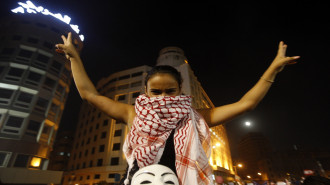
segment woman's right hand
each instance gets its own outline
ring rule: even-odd
[[[73,33],[69,32],[67,38],[63,35],[61,37],[63,41],[63,44],[57,44],[55,45],[57,49],[56,48],[56,52],[63,53],[64,53],[67,59],[79,57],[79,55],[75,47],[72,43],[72,34]]]

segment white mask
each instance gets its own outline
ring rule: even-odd
[[[133,176],[131,185],[179,185],[178,179],[175,173],[169,168],[165,166],[157,164],[152,164],[154,165],[147,166],[140,169]]]

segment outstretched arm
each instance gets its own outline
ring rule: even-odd
[[[264,97],[267,93],[271,86],[277,74],[287,65],[296,63],[295,61],[300,57],[298,56],[290,57],[286,57],[286,52],[287,46],[281,41],[279,44],[278,52],[277,55],[271,64],[261,77],[257,83],[237,102],[230,104],[222,106],[209,109],[200,109],[199,112],[203,115],[209,126],[215,126],[227,122],[240,115],[255,108]]]
[[[113,100],[107,97],[100,95],[97,91],[95,87],[89,78],[85,70],[82,62],[78,52],[75,47],[72,43],[72,35],[73,34],[69,33],[67,38],[63,35],[61,36],[63,40],[63,44],[57,44],[56,47],[59,48],[55,51],[62,53],[65,53],[67,59],[71,60],[71,67],[75,84],[82,99],[86,100],[107,114],[111,117],[115,119],[121,120],[127,123],[130,123],[134,113],[134,107],[131,105],[121,103]]]

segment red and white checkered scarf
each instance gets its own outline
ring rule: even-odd
[[[176,157],[176,169],[180,185],[206,185],[213,184],[211,177],[212,170],[208,163],[208,157],[211,151],[210,142],[210,134],[209,129],[204,119],[195,110],[191,108],[191,97],[183,95],[178,96],[154,97],[150,98],[145,95],[140,95],[136,100],[135,106],[136,114],[131,130],[128,134],[123,147],[123,150],[129,165],[128,174],[131,169],[135,160],[140,168],[153,164],[158,163],[163,153],[166,142],[172,130],[175,129],[174,137],[174,141]],[[125,184],[129,181],[126,179]]]

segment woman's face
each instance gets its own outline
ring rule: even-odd
[[[146,90],[146,95],[150,97],[167,96],[177,96],[181,94],[181,88],[176,80],[172,75],[165,73],[158,73],[154,75],[148,80]]]

